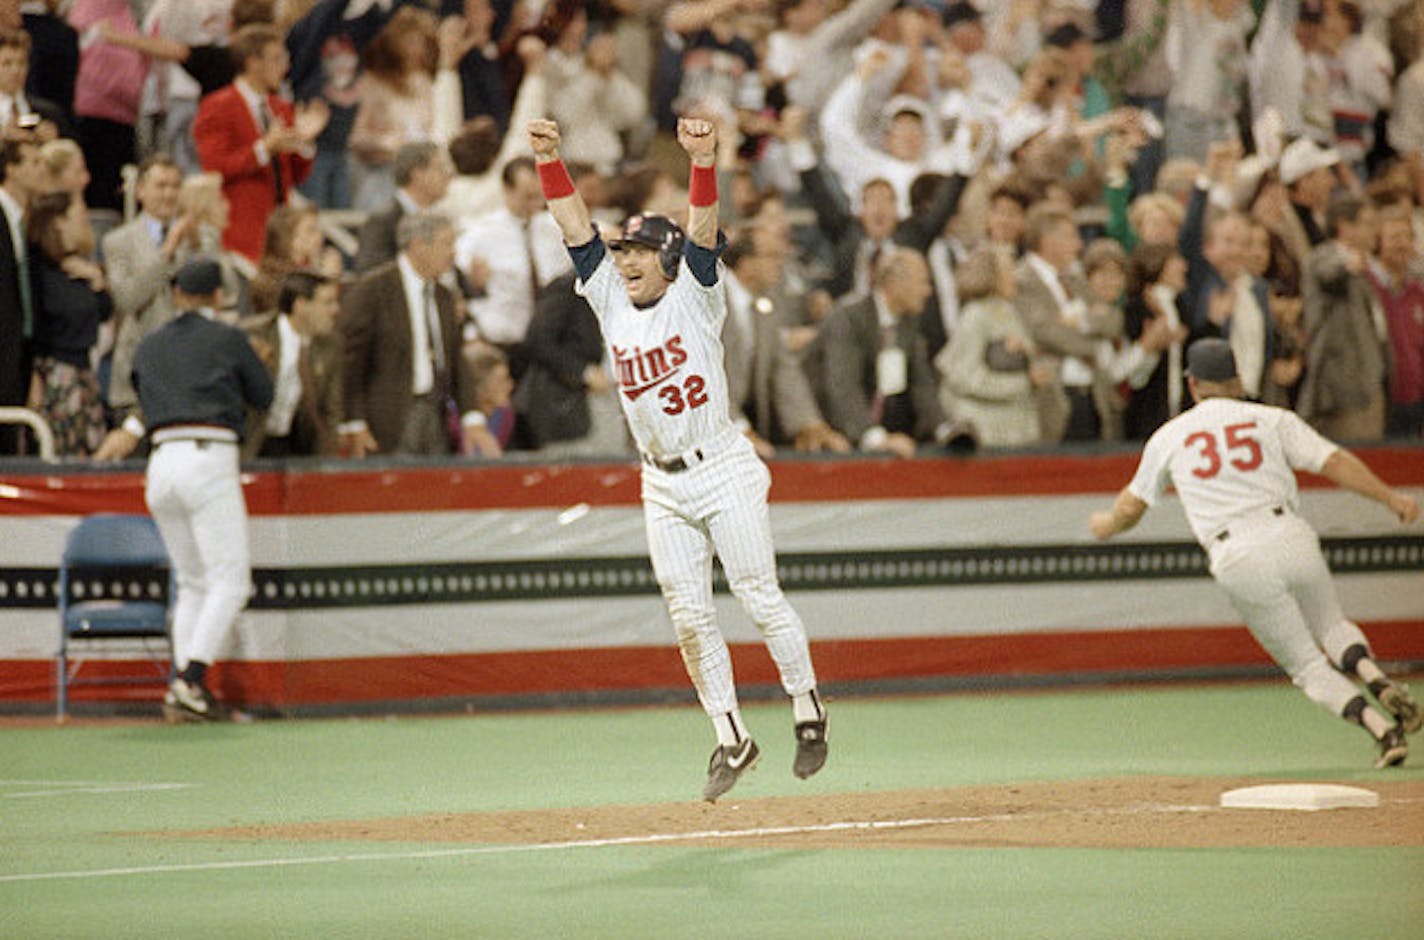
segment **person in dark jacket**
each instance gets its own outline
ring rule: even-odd
[[[113,309],[102,268],[79,251],[86,229],[86,208],[80,195],[72,192],[51,192],[33,198],[26,216],[29,261],[35,319],[33,345],[34,369],[42,387],[40,409],[53,431],[56,456],[87,456],[93,454],[102,442],[107,429],[98,381],[90,361],[90,351],[97,341],[99,325],[110,317]]]
[[[199,257],[186,262],[174,276],[174,305],[180,315],[143,339],[134,358],[133,381],[154,447],[148,462],[145,498],[171,558],[178,585],[172,627],[175,665],[181,670],[164,697],[164,712],[170,721],[219,720],[223,713],[206,682],[206,672],[223,651],[251,589],[246,509],[239,476],[239,446],[247,408],[268,409],[275,394],[269,373],[241,330],[214,320],[222,289],[222,266],[213,258]]]

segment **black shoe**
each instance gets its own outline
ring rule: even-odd
[[[185,720],[219,721],[224,718],[221,707],[208,689],[202,684],[188,682],[180,677],[173,680],[164,698],[164,714],[170,721]]]
[[[793,766],[793,773],[797,778],[806,779],[818,772],[825,764],[828,754],[828,716],[824,716],[819,720],[798,723],[795,728],[797,746]]]
[[[704,800],[714,802],[733,787],[743,773],[751,769],[759,759],[759,749],[751,738],[745,738],[740,744],[733,746],[718,746],[713,752],[709,761],[708,776],[703,793]]]
[[[1401,726],[1395,725],[1386,732],[1378,741],[1380,749],[1380,755],[1374,765],[1377,769],[1401,765],[1407,756],[1408,750],[1404,731]]]

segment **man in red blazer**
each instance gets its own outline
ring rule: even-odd
[[[258,261],[262,250],[268,217],[310,173],[315,139],[330,116],[325,102],[319,98],[299,108],[277,95],[291,63],[280,33],[268,24],[256,24],[242,28],[232,38],[229,49],[240,70],[235,82],[203,98],[192,128],[200,161],[205,170],[219,173],[223,179],[223,191],[230,204],[229,224],[224,234],[224,247]]]

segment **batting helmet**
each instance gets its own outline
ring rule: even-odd
[[[673,280],[677,274],[679,260],[682,254],[685,237],[680,227],[664,215],[639,213],[628,217],[623,223],[620,236],[609,246],[616,250],[625,245],[634,244],[652,248],[657,251],[660,266],[665,276]]]

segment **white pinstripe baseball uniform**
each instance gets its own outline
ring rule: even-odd
[[[630,301],[622,275],[606,251],[593,272],[578,287],[598,317],[628,423],[644,461],[641,492],[652,566],[668,607],[686,667],[705,711],[714,718],[738,708],[730,656],[716,621],[711,578],[713,549],[721,560],[731,588],[762,633],[788,695],[803,695],[817,686],[804,627],[778,584],[767,502],[771,473],[731,420],[720,335],[726,312],[720,285],[703,286],[681,257],[678,274],[655,304],[641,309]]]
[[[1344,616],[1315,532],[1297,513],[1298,497],[1294,468],[1318,473],[1337,446],[1317,433],[1292,411],[1229,398],[1211,397],[1166,423],[1149,440],[1128,491],[1151,506],[1162,496],[1169,480],[1177,491],[1193,533],[1208,553],[1209,569],[1260,644],[1310,698],[1337,715],[1360,692],[1336,667],[1349,646],[1367,643],[1359,627]]]

